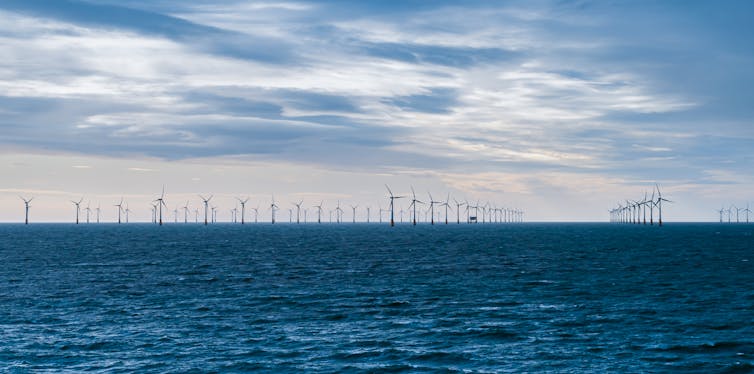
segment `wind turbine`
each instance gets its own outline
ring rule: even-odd
[[[163,223],[162,216],[162,211],[163,205],[166,209],[168,207],[167,206],[164,200],[164,185],[162,191],[162,192],[160,197],[153,201],[158,203],[159,215],[159,223],[160,227]]]
[[[356,210],[358,206],[359,205],[351,205],[352,211],[352,223],[356,223]]]
[[[100,221],[100,214],[101,208],[100,210],[100,205],[98,202],[98,205],[96,209],[96,221],[99,225]]]
[[[370,206],[366,206],[367,215],[366,218],[366,222],[369,223],[370,223]]]
[[[212,223],[216,223],[217,217],[217,212],[218,208],[217,206],[213,206],[211,207],[211,211],[212,217],[211,215]]]
[[[321,217],[323,201],[321,201],[319,205],[314,206],[316,209],[317,207],[317,223],[320,224],[321,224]]]
[[[201,195],[198,196],[202,199],[204,206],[204,211],[205,215],[204,220],[204,224],[207,225],[208,223],[208,214],[209,208],[208,204],[211,199],[212,199],[213,195],[212,194],[209,198],[205,198]]]
[[[128,204],[126,204],[125,213],[125,222],[128,223],[129,221],[129,214],[131,211],[128,206]]]
[[[723,223],[723,213],[725,212],[725,208],[723,207],[721,207],[721,209],[717,211],[719,214],[719,222],[722,223]]]
[[[200,222],[198,221],[199,213],[199,209],[197,208],[194,209],[195,217],[195,223],[196,223]]]
[[[78,202],[71,200],[71,202],[75,205],[76,209],[76,218],[75,223],[78,224],[79,224],[80,205],[80,204],[83,200],[83,196]]]
[[[28,198],[30,199],[25,199],[24,197],[18,196],[24,201],[25,207],[25,224],[28,225],[29,223],[29,213],[30,203],[34,198],[35,197]]]
[[[736,223],[740,223],[739,217],[739,213],[746,210],[744,209],[746,208],[737,208],[736,206]]]
[[[656,203],[658,207],[658,225],[662,227],[662,202],[664,201],[670,203],[672,203],[672,201],[663,198],[658,184],[656,184],[656,188],[658,193],[658,197]]]
[[[390,204],[390,225],[391,227],[395,225],[394,218],[394,200],[397,199],[403,198],[406,196],[395,196],[387,185],[386,183],[385,186],[389,193]]]
[[[643,214],[643,225],[646,225],[646,207],[648,203],[647,196],[647,192],[645,191],[644,197],[641,203]]]
[[[119,203],[120,204],[113,205],[118,208],[118,224],[121,224],[121,215],[123,208],[123,199],[122,197]]]
[[[90,202],[88,202],[86,209],[85,207],[86,215],[86,223],[89,224],[90,222],[90,217],[91,211],[90,206]]]
[[[176,206],[173,212],[174,212],[174,223],[178,223],[178,214],[179,210],[178,208],[180,207]]]
[[[456,208],[457,216],[457,224],[460,224],[460,206],[466,205],[467,204],[466,202],[460,203],[462,202],[458,202],[454,197],[454,201],[456,205],[457,209]]]
[[[343,211],[340,207],[340,201],[338,200],[335,212],[336,212],[336,222],[339,223],[341,222],[341,216],[343,212]]]
[[[445,223],[447,226],[448,222],[448,218],[449,200],[449,193],[448,195],[445,202],[442,204],[440,205],[445,207]]]
[[[431,217],[431,225],[434,225],[434,205],[436,204],[440,204],[443,202],[439,201],[434,201],[434,200],[430,192],[428,190],[428,194],[430,198],[429,201],[429,209]]]
[[[258,212],[259,206],[255,207],[257,208],[251,208],[255,213],[255,217],[254,222],[255,224],[258,223]]]
[[[301,206],[303,202],[303,200],[301,200],[297,203],[291,203],[296,206],[297,218],[297,219],[296,223],[299,224],[300,222],[300,216]]]
[[[289,210],[289,223],[292,223],[292,210],[293,212],[292,208],[287,209]]]
[[[749,208],[749,204],[747,201],[747,206],[745,210],[743,211],[746,212],[746,222],[748,225],[749,221],[749,213],[751,213],[751,210]]]
[[[274,224],[275,224],[275,210],[279,207],[275,204],[274,195],[272,195],[271,206],[270,204],[271,216],[271,223]]]
[[[412,186],[411,185],[412,195],[412,199],[411,203],[409,207],[411,209],[413,209],[413,223],[414,227],[417,223],[416,210],[416,203],[424,203],[421,201],[416,199],[415,191],[414,190]]]
[[[245,204],[248,202],[249,198],[247,197],[246,199],[242,200],[239,198],[237,198],[241,205],[241,224],[245,224]]]
[[[189,201],[187,200],[186,204],[183,208],[184,212],[184,223],[186,224],[188,221],[188,214],[189,210],[188,205],[189,207]]]

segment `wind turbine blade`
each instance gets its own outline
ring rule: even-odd
[[[385,186],[389,193],[392,198],[393,194],[391,190],[386,183]]]

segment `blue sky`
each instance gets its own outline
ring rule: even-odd
[[[188,200],[197,192],[215,191],[231,206],[232,196],[247,193],[262,201],[275,191],[284,199],[338,200],[378,206],[383,183],[434,191],[526,208],[533,220],[601,220],[618,200],[639,198],[657,180],[678,203],[667,214],[678,220],[712,220],[721,203],[743,205],[751,199],[754,97],[753,3],[736,1],[509,1],[505,2],[405,1],[354,2],[346,1],[35,1],[7,0],[0,3],[0,152],[4,176],[0,188],[1,220],[14,220],[17,194],[35,194],[50,208],[49,220],[67,219],[69,199],[81,195],[104,205],[124,193],[142,205],[165,183],[177,199]],[[227,176],[228,167],[241,176]]]

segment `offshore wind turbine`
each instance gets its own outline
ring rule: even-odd
[[[447,226],[448,222],[448,218],[449,200],[449,193],[448,195],[445,202],[442,204],[440,205],[445,207],[445,223]]]
[[[647,224],[646,215],[646,207],[648,203],[646,190],[644,196],[644,197],[641,203],[643,214],[643,225],[645,225]]]
[[[274,224],[275,224],[275,210],[279,207],[275,204],[274,195],[272,195],[271,204],[270,203],[271,217],[271,223]]]
[[[86,223],[89,224],[90,222],[90,217],[91,211],[90,206],[90,202],[88,202],[86,209],[85,207],[86,215]]]
[[[178,223],[178,214],[179,210],[177,205],[174,209],[174,223]]]
[[[394,196],[394,195],[386,183],[385,186],[388,191],[390,196],[389,195],[390,205],[389,203],[390,209],[390,225],[391,227],[395,225],[394,216],[394,200],[397,199],[403,198],[406,196]]]
[[[189,207],[189,202],[187,199],[186,205],[182,207],[184,211],[184,223],[186,224],[188,221],[188,214],[189,210],[188,205]]]
[[[300,222],[300,216],[301,206],[303,202],[303,200],[301,200],[297,203],[291,203],[296,206],[297,219],[296,222],[298,225]]]
[[[745,209],[743,208],[739,208],[735,207],[736,211],[736,223],[740,223],[739,216],[740,212],[744,211]]]
[[[454,201],[456,205],[457,209],[456,208],[457,216],[457,224],[460,224],[460,207],[468,204],[465,202],[458,202],[454,197]]]
[[[216,206],[212,206],[211,209],[211,217],[212,223],[216,223],[217,219],[217,213],[218,207]]]
[[[317,223],[320,224],[321,224],[321,218],[323,201],[321,201],[319,205],[314,206],[316,209],[317,207]]]
[[[337,205],[335,210],[336,216],[336,222],[339,223],[341,222],[341,218],[343,213],[343,211],[340,206],[340,202],[338,199]]]
[[[195,217],[195,223],[196,223],[200,222],[198,221],[199,213],[199,209],[197,208],[194,209]]]
[[[152,223],[156,223],[157,221],[156,217],[157,205],[153,203],[151,204],[152,222]]]
[[[439,201],[434,201],[434,200],[430,192],[428,190],[428,194],[430,198],[429,201],[429,208],[431,219],[431,225],[434,225],[434,208],[435,204],[440,204],[443,202]]]
[[[159,211],[159,226],[163,225],[162,215],[162,211],[163,205],[166,209],[168,207],[167,206],[164,200],[164,185],[162,191],[162,192],[159,198],[153,201],[157,203]]]
[[[96,209],[96,221],[99,225],[100,221],[100,212],[101,210],[99,202],[98,205]]]
[[[716,211],[719,213],[719,222],[722,223],[723,223],[723,213],[725,212],[725,208],[723,207],[721,207],[721,209]]]
[[[33,197],[27,199],[21,196],[19,196],[23,201],[25,205],[25,220],[24,222],[27,226],[29,223],[29,214],[30,202],[35,198]]]
[[[248,202],[249,198],[247,197],[246,199],[242,200],[239,198],[237,198],[241,205],[241,224],[245,224],[245,204]]]
[[[121,224],[121,214],[123,210],[123,198],[121,198],[120,202],[114,206],[118,208],[118,224]]]
[[[128,204],[126,204],[125,213],[125,222],[128,223],[129,221],[129,215],[131,211],[128,206]]]
[[[416,208],[416,203],[424,203],[416,199],[415,190],[414,192],[413,186],[411,186],[412,194],[412,199],[411,203],[409,207],[411,209],[413,209],[413,223],[414,227],[417,223]]]
[[[658,207],[658,226],[662,226],[662,202],[664,201],[670,203],[672,203],[672,201],[663,198],[658,184],[656,184],[656,188],[658,193],[658,197],[656,203]]]
[[[749,204],[747,201],[747,205],[746,208],[742,211],[746,212],[746,223],[749,223],[749,213],[751,213],[751,210],[749,208]]]
[[[204,206],[204,214],[205,212],[204,219],[204,224],[207,225],[208,223],[208,216],[209,208],[208,204],[211,199],[212,199],[213,195],[209,195],[211,196],[209,198],[205,198],[201,195],[198,196],[202,199]]]
[[[369,223],[370,223],[370,206],[366,206],[367,215],[366,218],[366,222]]]
[[[255,217],[254,222],[255,224],[258,223],[258,212],[259,206],[258,206],[254,208],[250,208],[255,212]]]
[[[78,202],[71,200],[71,202],[75,205],[76,209],[76,215],[75,224],[79,224],[80,205],[80,204],[83,200],[83,196]]]
[[[351,205],[352,211],[352,223],[356,223],[356,210],[358,206],[359,205]]]

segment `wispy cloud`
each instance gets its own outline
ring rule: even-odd
[[[0,3],[0,128],[0,143],[17,148],[120,157],[146,156],[172,160],[208,157],[234,157],[359,170],[367,167],[376,171],[438,169],[453,176],[461,171],[479,176],[506,170],[495,178],[521,180],[521,192],[527,180],[513,175],[559,171],[603,178],[649,179],[667,177],[705,180],[710,170],[744,171],[753,160],[749,149],[754,133],[748,119],[754,114],[747,100],[754,77],[749,67],[754,57],[743,34],[745,19],[734,18],[725,28],[705,14],[747,13],[729,4],[606,4],[599,2],[415,3],[273,2],[128,2],[63,0],[58,2],[13,0]]]

